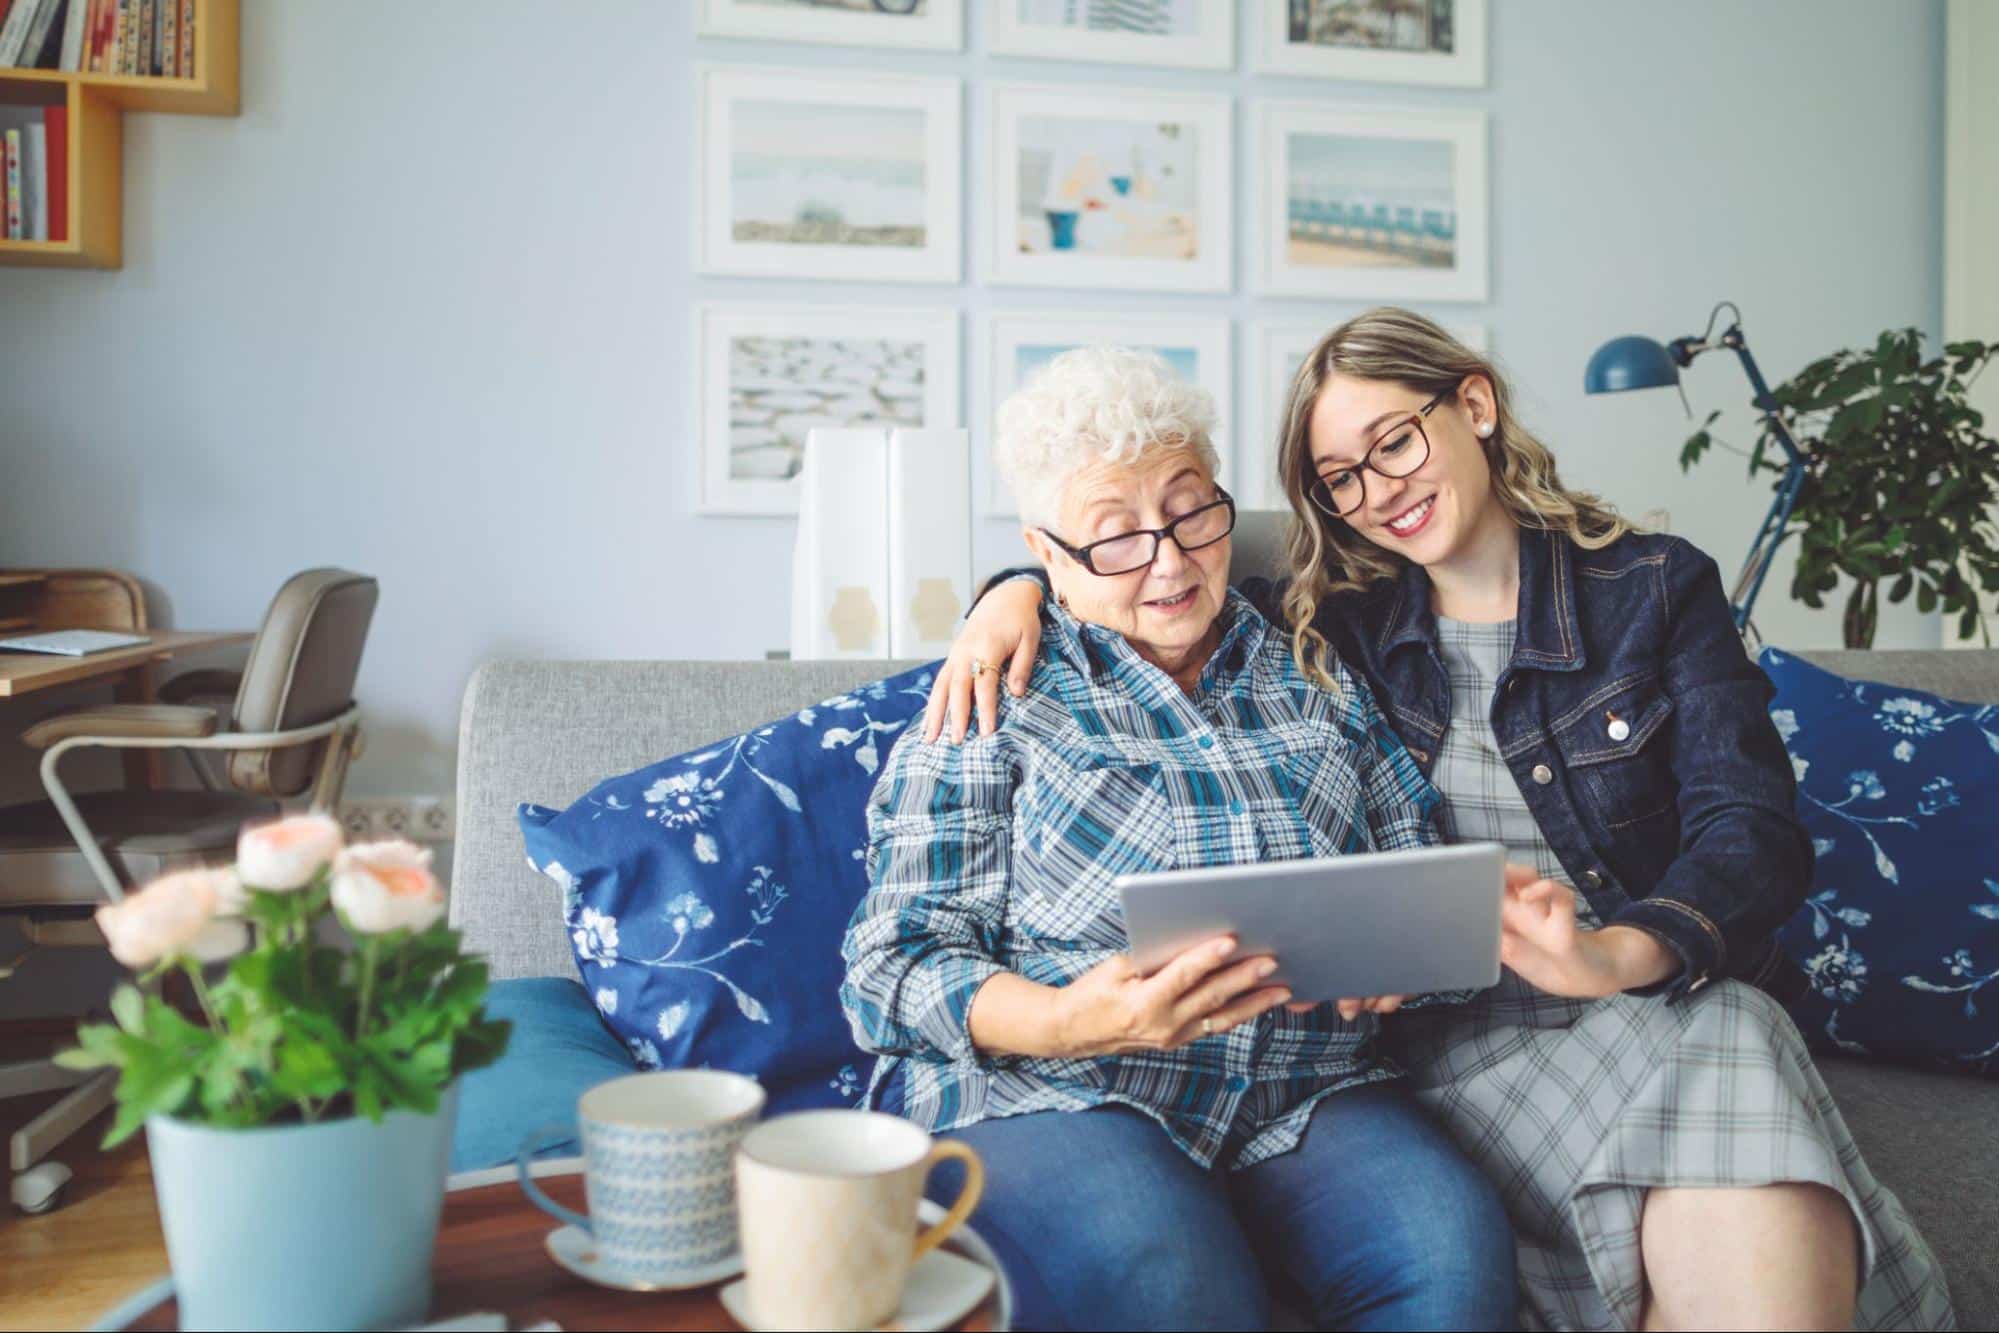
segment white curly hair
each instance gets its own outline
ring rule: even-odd
[[[1055,357],[1005,400],[997,414],[994,463],[1016,498],[1023,523],[1045,527],[1056,523],[1062,491],[1076,470],[1096,462],[1133,462],[1157,448],[1191,447],[1212,476],[1219,472],[1219,457],[1211,439],[1217,420],[1211,395],[1180,378],[1158,354],[1113,346],[1076,348]]]

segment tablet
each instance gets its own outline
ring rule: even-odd
[[[1117,878],[1134,963],[1147,976],[1186,949],[1218,935],[1233,934],[1239,942],[1232,959],[1269,954],[1280,966],[1267,984],[1289,986],[1296,1000],[1321,1002],[1351,996],[1400,995],[1491,987],[1500,979],[1500,912],[1504,889],[1505,848],[1488,842],[1312,859],[1125,875]]]

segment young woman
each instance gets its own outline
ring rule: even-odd
[[[1812,852],[1793,815],[1793,770],[1766,711],[1771,689],[1738,641],[1714,561],[1680,539],[1636,532],[1593,497],[1563,488],[1551,454],[1511,413],[1506,385],[1491,364],[1420,315],[1382,308],[1331,330],[1304,361],[1292,387],[1279,463],[1293,513],[1288,580],[1249,592],[1288,627],[1299,666],[1324,687],[1336,662],[1359,672],[1442,797],[1447,836],[1502,841],[1528,867],[1509,882],[1501,984],[1461,1007],[1401,1015],[1384,1038],[1424,1100],[1502,1190],[1516,1231],[1525,1319],[1553,1328],[1953,1328],[1942,1271],[1897,1200],[1868,1171],[1793,1024],[1766,991],[1792,979],[1773,935],[1808,889]],[[996,587],[973,612],[932,699],[931,734],[949,712],[960,737],[974,690],[986,726],[1003,662],[1018,693],[1034,654],[1038,583],[1024,578]]]

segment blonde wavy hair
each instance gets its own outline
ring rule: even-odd
[[[1334,687],[1335,653],[1314,624],[1320,604],[1334,595],[1364,590],[1397,577],[1409,562],[1374,544],[1312,502],[1308,491],[1317,478],[1310,447],[1311,416],[1322,388],[1335,375],[1396,383],[1424,397],[1455,391],[1469,376],[1482,376],[1491,384],[1498,417],[1485,444],[1494,494],[1504,511],[1522,528],[1561,533],[1585,549],[1600,549],[1633,528],[1599,497],[1563,486],[1552,453],[1513,415],[1509,387],[1492,362],[1419,313],[1385,306],[1354,317],[1324,335],[1302,362],[1289,392],[1279,456],[1280,480],[1294,516],[1287,533],[1287,558],[1291,577],[1283,608],[1292,626],[1292,649],[1302,672],[1322,685]]]

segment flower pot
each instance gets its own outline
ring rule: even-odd
[[[150,1157],[183,1329],[361,1329],[410,1326],[426,1319],[431,1287],[431,1266],[457,1105],[457,1086],[451,1086],[434,1115],[392,1111],[378,1124],[362,1118],[249,1129],[214,1128],[157,1115],[146,1123]]]

